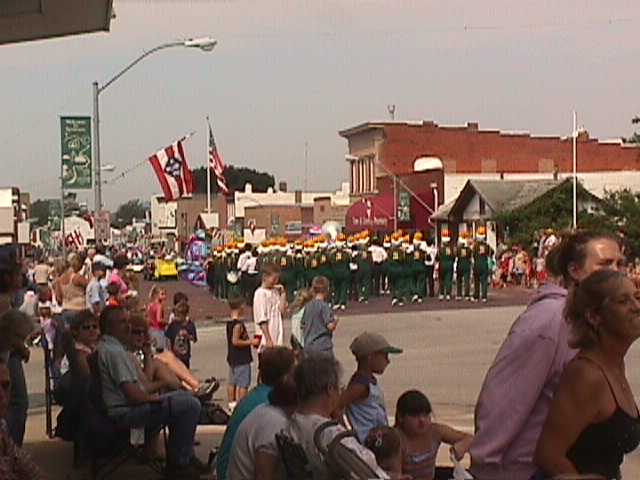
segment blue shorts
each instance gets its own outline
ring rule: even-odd
[[[232,366],[230,367],[228,384],[233,385],[239,388],[248,389],[251,383],[251,364],[243,364],[245,365]]]

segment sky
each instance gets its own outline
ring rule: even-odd
[[[102,164],[115,164],[117,172],[103,174],[106,180],[142,162],[141,166],[103,188],[103,200],[109,209],[135,197],[144,200],[161,191],[146,158],[188,132],[197,132],[185,143],[191,167],[205,166],[207,154],[206,115],[211,117],[218,147],[227,163],[267,171],[294,189],[305,185],[305,142],[309,145],[306,181],[309,190],[336,191],[348,177],[346,165],[347,142],[336,132],[367,121],[388,119],[387,105],[396,104],[396,120],[431,120],[447,126],[476,121],[483,128],[557,135],[571,134],[573,109],[591,136],[605,139],[631,135],[631,118],[640,113],[638,86],[640,82],[640,3],[636,0],[517,0],[153,0],[113,0],[116,16],[108,32],[0,46],[1,100],[5,114],[0,117],[2,185],[18,186],[36,199],[59,196],[60,142],[59,115],[92,115],[91,82],[105,82],[142,52],[167,41],[209,35],[220,42],[211,53],[182,48],[166,49],[147,58],[100,95]],[[93,192],[79,192],[79,197],[93,203]]]

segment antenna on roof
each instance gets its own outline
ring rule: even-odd
[[[395,120],[395,115],[396,105],[394,104],[388,104],[387,107],[388,112],[392,121]]]

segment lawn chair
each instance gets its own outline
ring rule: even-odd
[[[144,431],[140,437],[138,429],[122,428],[107,414],[107,409],[102,396],[102,386],[97,351],[87,357],[91,375],[88,404],[88,431],[86,436],[87,444],[87,451],[91,464],[91,479],[96,480],[104,480],[108,478],[126,463],[133,460],[159,474],[164,474],[164,465],[159,462],[150,460],[145,454]],[[166,448],[167,440],[165,427],[160,427],[156,433],[163,432]]]

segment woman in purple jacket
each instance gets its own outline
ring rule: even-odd
[[[479,480],[529,480],[535,477],[537,470],[534,460],[535,448],[563,370],[576,353],[569,345],[569,329],[564,317],[567,291],[594,271],[602,269],[620,269],[623,265],[623,258],[617,240],[612,236],[585,231],[577,231],[566,235],[547,257],[547,270],[557,280],[542,287],[513,325],[486,376],[476,405],[475,416],[475,436],[470,449],[472,474]]]

